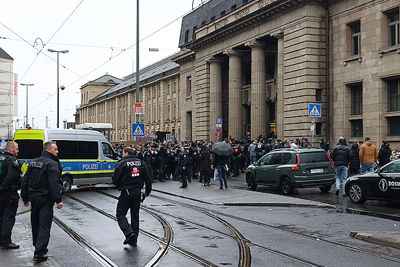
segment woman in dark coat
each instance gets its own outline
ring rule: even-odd
[[[208,147],[203,146],[200,155],[200,182],[204,182],[204,186],[210,186],[210,177],[212,172],[211,167],[212,164],[211,155],[208,148]]]
[[[380,150],[379,151],[378,158],[380,167],[384,166],[385,165],[390,162],[390,159],[392,155],[392,152],[390,148],[388,143],[387,142],[383,142],[383,144]]]
[[[359,151],[360,149],[357,143],[353,143],[351,149],[351,154],[352,154],[350,163],[349,168],[349,175],[351,176],[355,175],[359,173],[360,167]]]

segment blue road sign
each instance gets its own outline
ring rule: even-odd
[[[1,143],[6,143],[6,141],[7,140],[3,139],[2,138]]]
[[[321,104],[309,104],[308,116],[311,117],[321,117]]]
[[[144,137],[145,135],[144,124],[132,124],[132,135],[135,137]]]
[[[217,118],[216,120],[216,124],[222,124],[222,118]]]

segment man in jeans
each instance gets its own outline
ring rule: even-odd
[[[361,165],[361,173],[372,172],[374,171],[374,167],[378,157],[378,151],[375,145],[372,144],[372,141],[370,137],[365,137],[365,142],[361,147],[359,152],[359,156]]]
[[[345,189],[345,183],[348,176],[348,169],[349,163],[351,159],[351,151],[349,147],[347,146],[345,137],[344,139],[342,136],[339,140],[338,144],[333,150],[331,153],[331,157],[334,162],[335,169],[336,175],[336,196],[340,195],[339,194],[340,186],[342,181],[342,196],[346,196]]]

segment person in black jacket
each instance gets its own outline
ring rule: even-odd
[[[119,226],[126,238],[123,243],[124,245],[128,244],[133,246],[137,246],[137,240],[139,232],[139,215],[140,203],[142,199],[141,190],[145,183],[145,192],[144,196],[147,197],[150,195],[152,188],[150,173],[146,163],[136,157],[132,148],[126,147],[123,152],[123,158],[116,166],[112,177],[112,181],[121,192],[118,202],[116,212],[117,221]],[[130,208],[131,224],[129,224],[126,215]]]
[[[384,166],[385,165],[390,162],[390,159],[392,155],[392,152],[390,148],[388,143],[384,141],[383,140],[381,149],[379,151],[378,158],[380,167]]]
[[[11,240],[12,229],[14,228],[16,214],[18,207],[19,196],[17,191],[20,186],[20,181],[21,169],[16,157],[18,154],[18,144],[14,142],[7,142],[5,148],[5,152],[0,155],[0,247],[4,249],[18,249],[19,245],[14,244]]]
[[[340,138],[338,144],[333,150],[331,153],[331,157],[334,162],[335,169],[336,175],[336,195],[339,195],[340,185],[342,179],[342,196],[346,196],[345,191],[345,184],[348,174],[348,169],[349,163],[351,159],[351,151],[347,145],[346,143],[346,139],[344,138]]]
[[[182,184],[180,187],[181,188],[186,188],[188,184],[187,183],[188,180],[190,176],[190,167],[192,166],[191,161],[190,155],[189,154],[186,150],[185,147],[181,147],[181,149],[180,153],[178,157],[178,172],[181,178]]]
[[[227,172],[225,168],[225,165],[227,165],[229,158],[228,156],[221,156],[215,153],[213,153],[213,162],[214,168],[216,168],[218,173],[218,177],[219,179],[220,185],[219,189],[223,189],[223,183],[225,186],[225,188],[228,188],[227,181]]]
[[[49,241],[53,215],[53,206],[56,202],[58,209],[62,208],[63,204],[61,200],[61,190],[60,181],[62,169],[58,159],[58,148],[55,142],[49,141],[44,144],[44,150],[42,153],[41,157],[34,159],[29,165],[27,171],[23,177],[21,189],[21,196],[25,207],[29,207],[29,200],[31,203],[31,219],[33,244],[35,248],[34,257],[35,262],[47,261],[47,248]]]
[[[200,155],[200,180],[204,182],[204,186],[210,186],[211,167],[212,163],[211,159],[211,155],[209,151],[209,144],[206,145],[208,146],[203,146]]]
[[[360,149],[358,144],[357,143],[353,143],[351,149],[351,153],[352,155],[349,168],[349,175],[352,176],[358,174],[360,170],[360,166],[359,151]]]

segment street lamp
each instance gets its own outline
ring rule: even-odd
[[[48,49],[48,52],[57,53],[57,128],[59,128],[59,88],[60,90],[59,83],[59,53],[61,53],[65,54],[69,52],[68,50],[58,50]]]
[[[32,84],[20,83],[21,86],[26,86],[26,128],[28,124],[28,87],[30,86],[34,86],[34,84]]]
[[[137,0],[137,11],[136,32],[136,103],[140,103],[140,93],[139,91],[140,87],[140,83],[139,79],[140,79],[139,60],[139,36],[139,0]],[[136,114],[136,123],[140,123],[140,119],[139,114]]]

